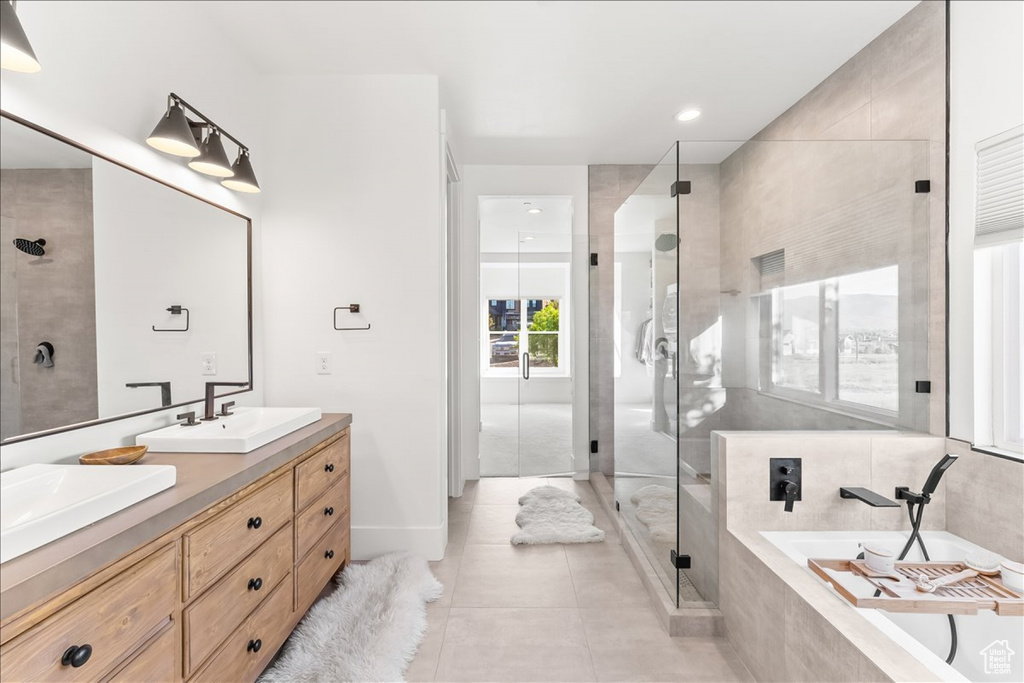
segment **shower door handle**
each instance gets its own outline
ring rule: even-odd
[[[529,352],[523,354],[522,375],[524,380],[529,380],[530,376],[530,361]]]

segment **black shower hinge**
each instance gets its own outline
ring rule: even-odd
[[[598,440],[591,440],[590,445],[590,453],[594,454],[598,453]]]
[[[596,253],[591,253],[590,256],[590,265],[593,266],[598,266],[598,254]]]
[[[924,394],[931,394],[931,381],[915,381],[915,393]]]
[[[673,549],[670,554],[670,559],[673,566],[677,569],[687,569],[691,568],[691,557],[688,555],[680,555]]]
[[[674,197],[678,195],[686,195],[691,193],[691,181],[675,181],[671,187],[671,196]]]
[[[619,501],[616,500],[615,503],[615,509],[616,511],[620,511],[620,505]]]
[[[930,180],[916,180],[915,183],[915,193],[930,193]]]

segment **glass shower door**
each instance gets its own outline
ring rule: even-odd
[[[614,384],[614,491],[624,520],[650,560],[670,596],[678,602],[679,578],[674,559],[677,550],[678,526],[678,391],[679,257],[677,148],[675,144],[615,213],[614,249],[615,253],[614,336],[615,357]]]

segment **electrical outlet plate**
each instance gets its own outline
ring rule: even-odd
[[[315,356],[316,368],[317,374],[324,375],[328,375],[332,373],[331,352],[317,352]]]
[[[209,376],[217,374],[216,352],[206,352],[201,354],[201,374]]]

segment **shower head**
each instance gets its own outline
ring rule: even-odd
[[[22,238],[16,238],[13,242],[15,247],[19,250],[30,255],[40,257],[45,254],[45,248],[46,240],[41,238],[34,241],[32,241]]]
[[[655,243],[655,247],[658,251],[667,252],[676,248],[680,242],[679,238],[676,234],[670,233],[663,233],[656,238]]]
[[[951,454],[946,454],[940,460],[932,469],[926,482],[921,492],[923,496],[930,496],[936,489],[946,469],[959,457]]]

